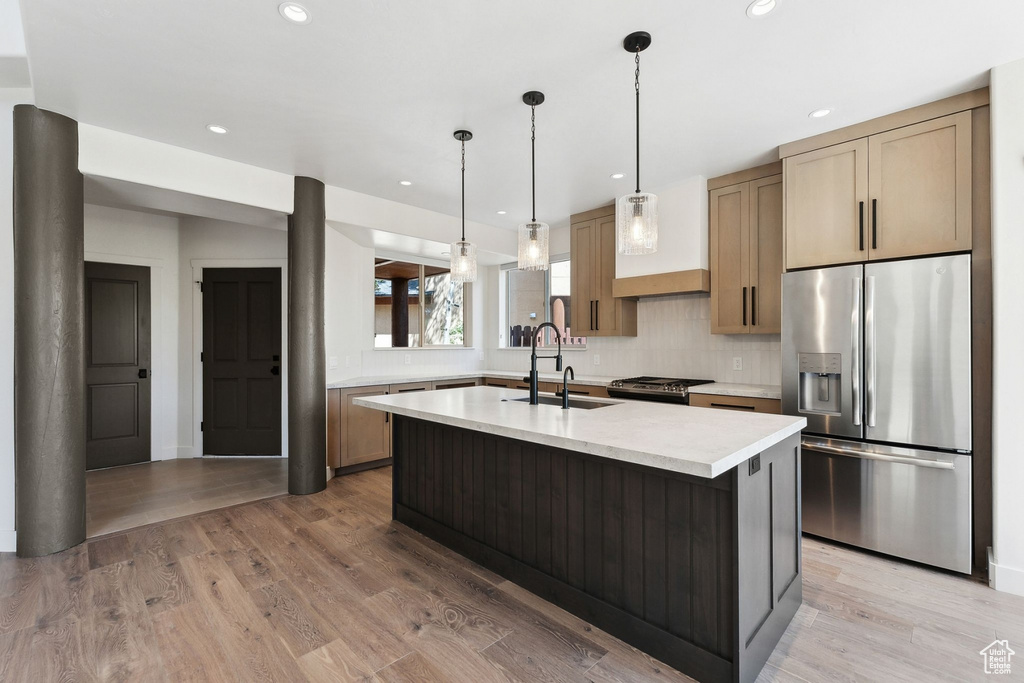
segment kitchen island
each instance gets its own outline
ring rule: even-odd
[[[528,405],[519,391],[484,386],[439,392],[358,398],[356,403],[393,414],[393,517],[657,658],[702,681],[754,681],[801,603],[799,437],[805,419],[779,415],[749,414],[647,402],[576,399],[568,411],[556,405]]]

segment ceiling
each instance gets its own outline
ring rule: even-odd
[[[301,0],[313,16],[308,26],[291,25],[278,15],[277,0],[177,0],[173,2],[21,0],[26,43],[37,104],[80,121],[283,172],[319,177],[329,184],[453,215],[459,214],[459,148],[451,132],[465,126],[476,135],[467,146],[467,212],[470,219],[510,229],[529,216],[529,108],[520,101],[523,91],[541,89],[548,99],[538,110],[537,218],[562,224],[570,213],[594,207],[633,189],[633,60],[620,46],[625,34],[642,28],[653,33],[653,45],[642,57],[643,186],[649,190],[698,174],[710,177],[772,160],[779,144],[985,85],[989,67],[1024,57],[1024,4],[1016,0],[780,0],[773,14],[754,20],[745,15],[747,0],[574,0],[483,3],[466,0]],[[810,111],[827,106],[835,112],[822,120],[807,118]],[[229,128],[228,135],[213,135],[205,129],[212,122]]]

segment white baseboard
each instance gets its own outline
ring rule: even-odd
[[[1024,569],[1021,569],[998,564],[994,561],[990,548],[989,555],[989,583],[992,588],[998,591],[1024,596]]]
[[[179,447],[177,450],[177,458],[184,459],[189,458],[200,457],[195,453],[195,449],[191,447]]]
[[[16,530],[0,530],[0,552],[16,552]]]

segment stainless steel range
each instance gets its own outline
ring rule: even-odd
[[[647,376],[640,376],[632,378],[616,380],[610,383],[607,388],[609,395],[614,397],[685,404],[689,404],[689,388],[697,385],[713,383],[713,380],[685,379],[666,378]]]

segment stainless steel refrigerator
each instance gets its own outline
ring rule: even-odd
[[[926,564],[966,573],[971,572],[971,348],[970,255],[948,256],[793,272],[783,275],[782,376],[784,413],[806,417],[808,424],[803,437],[802,481],[803,531]]]

